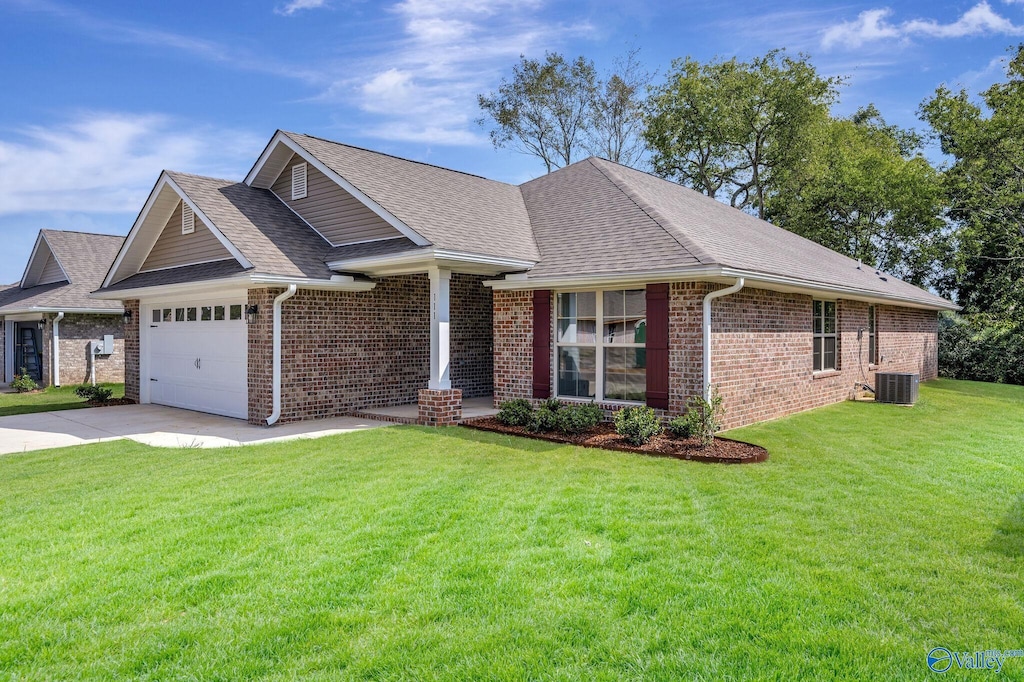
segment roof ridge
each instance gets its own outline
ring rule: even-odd
[[[310,134],[281,130],[281,132],[289,136],[301,136],[327,143],[361,151],[406,162],[420,165],[445,171],[459,174],[497,184],[513,187],[518,187],[516,185],[480,175],[461,170],[421,161],[416,160],[384,152],[337,141]]]
[[[68,230],[56,228],[40,228],[40,232],[67,234],[76,234],[89,236],[106,237],[112,237],[124,240],[127,236],[105,233],[98,233],[79,230]]]
[[[243,181],[221,178],[212,176],[208,176],[185,172],[166,169],[162,172],[172,176],[181,176],[195,178],[205,180],[211,180],[219,182],[223,182],[236,184],[243,183]]]
[[[715,259],[691,239],[686,236],[684,231],[673,224],[647,201],[642,198],[635,188],[630,185],[627,180],[616,172],[615,166],[620,165],[592,155],[586,159],[618,189],[675,241],[699,261],[703,265],[711,265],[718,264]],[[599,160],[610,165],[606,170],[594,160]],[[671,225],[673,229],[668,229],[667,225]]]

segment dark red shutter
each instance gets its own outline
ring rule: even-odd
[[[646,288],[646,403],[650,408],[669,409],[669,354],[668,350],[669,334],[669,284],[648,284]]]
[[[533,295],[534,318],[533,323],[533,397],[542,399],[549,398],[551,394],[551,363],[552,359],[551,346],[551,292],[546,290],[534,290]]]

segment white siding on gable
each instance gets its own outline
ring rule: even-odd
[[[47,254],[47,258],[36,285],[41,285],[67,281],[67,279],[58,262],[52,253]]]
[[[202,221],[194,216],[194,232],[190,234],[182,234],[183,220],[182,202],[180,203],[165,225],[161,234],[143,263],[140,271],[152,270],[233,258],[231,254]]]
[[[335,246],[357,242],[398,237],[402,236],[400,232],[313,166],[307,164],[298,154],[293,156],[271,188],[276,195]],[[299,164],[306,165],[306,197],[299,200],[292,199],[292,189],[293,167]]]

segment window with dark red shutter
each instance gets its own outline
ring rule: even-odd
[[[544,399],[549,398],[551,394],[551,363],[552,359],[551,344],[551,292],[546,290],[535,290],[533,294],[533,306],[534,310],[533,329],[533,397]]]
[[[649,407],[668,410],[669,401],[669,285],[666,283],[646,285],[646,312],[647,316],[646,343],[647,370],[646,375],[646,402]]]

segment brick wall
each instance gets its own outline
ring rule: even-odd
[[[105,334],[112,334],[114,338],[114,354],[96,356],[96,382],[120,383],[124,381],[125,358],[124,353],[124,323],[121,315],[101,315],[67,314],[59,324],[60,338],[60,375],[61,385],[77,385],[86,383],[90,380],[89,343],[94,340],[101,340]],[[49,315],[44,334],[44,381],[48,386],[54,383],[52,374],[53,362],[52,325],[56,315]]]
[[[131,312],[130,322],[123,328],[124,367],[125,398],[137,402],[139,399],[140,355],[139,340],[140,308],[138,299],[121,301],[124,309]]]
[[[381,278],[371,292],[334,292],[301,290],[282,305],[282,422],[343,415],[359,409],[416,403],[419,390],[427,387],[429,371],[429,283],[426,274]],[[490,294],[480,283],[483,278],[453,274],[451,282],[451,372],[453,388],[461,389],[466,397],[490,394],[492,388],[491,317]],[[249,392],[249,421],[258,424],[272,411],[272,301],[283,289],[250,289],[248,303],[259,305],[259,320],[248,328]]]
[[[452,273],[450,284],[450,375],[453,388],[461,389],[463,399],[491,395],[493,391],[493,336],[492,291],[481,283],[489,277]]]
[[[858,329],[867,329],[868,304],[843,300],[838,305],[839,370],[815,376],[812,364],[812,297],[749,288],[713,302],[714,318],[712,380],[724,398],[726,427],[732,428],[851,398],[856,381],[873,385],[875,368],[868,366],[868,343],[866,332],[858,340]],[[724,285],[686,281],[670,285],[669,328],[670,416],[684,412],[687,399],[702,390],[702,301],[705,294]],[[494,375],[496,403],[516,397],[532,397],[532,292],[494,291],[495,360]],[[937,313],[893,306],[877,306],[880,371],[919,372],[923,381],[937,377]]]
[[[11,377],[6,377],[6,324],[4,316],[0,316],[0,379],[5,383],[10,381]]]
[[[533,296],[533,291],[513,291],[495,290],[493,294],[493,330],[494,338],[493,385],[495,405],[514,398],[532,398],[532,382]]]

